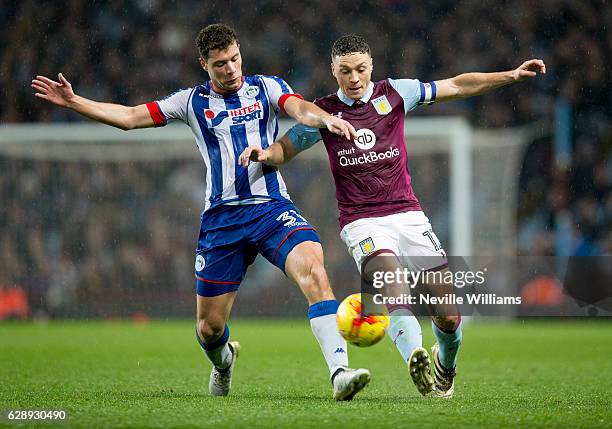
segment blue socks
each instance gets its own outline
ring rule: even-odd
[[[432,321],[432,329],[439,345],[439,352],[438,356],[441,364],[444,368],[450,370],[455,368],[456,364],[456,359],[458,351],[462,338],[461,320],[460,317],[455,331],[447,331],[440,328]]]
[[[390,325],[387,332],[390,339],[395,345],[405,362],[407,363],[413,350],[418,347],[422,347],[422,331],[419,322],[407,306],[397,305],[388,305],[390,320]]]

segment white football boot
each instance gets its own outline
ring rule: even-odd
[[[348,369],[348,368],[337,373],[333,380],[333,398],[338,401],[349,401],[368,384],[371,378],[370,372],[366,369]]]
[[[434,380],[431,374],[431,360],[426,350],[421,347],[416,347],[411,354],[408,363],[409,373],[417,389],[421,395],[425,396],[434,390]]]
[[[240,344],[236,341],[230,341],[229,344],[230,351],[232,352],[232,360],[230,365],[227,369],[220,370],[213,366],[209,380],[209,393],[213,396],[227,396],[230,390],[231,386],[232,373],[240,350]]]
[[[454,380],[456,373],[454,368],[451,370],[446,369],[440,364],[438,355],[439,353],[439,345],[437,342],[432,348],[432,353],[434,361],[434,368],[435,388],[431,395],[442,398],[449,398],[453,396],[454,392]]]

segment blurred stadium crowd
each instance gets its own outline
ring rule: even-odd
[[[5,308],[8,295],[3,295],[3,287],[19,286],[27,292],[32,314],[116,317],[137,312],[144,308],[152,314],[186,315],[193,307],[193,264],[201,206],[204,196],[204,171],[199,160],[181,161],[98,163],[14,159],[0,155],[0,199],[3,203],[0,219],[0,320],[12,312]],[[333,188],[330,177],[320,177],[309,191],[292,194],[299,207],[307,207],[308,216],[318,228],[327,250],[326,262],[335,268],[336,281],[347,286],[358,283],[358,279],[344,280],[356,273],[338,238],[335,204],[329,204]],[[242,295],[254,293],[273,299],[261,299],[257,308],[243,309],[249,314],[279,314],[277,302],[288,304],[284,314],[291,317],[294,307],[302,305],[301,296],[293,286],[266,291],[282,282],[282,274],[265,263],[248,271],[256,281]],[[312,170],[327,170],[325,160],[295,163],[288,184],[312,181]],[[25,314],[21,300],[16,298],[13,313]]]
[[[519,211],[519,251],[523,254],[595,255],[612,253],[612,144],[610,75],[612,8],[604,1],[460,1],[412,2],[407,0],[278,2],[274,1],[187,1],[171,3],[154,0],[66,1],[18,2],[0,0],[0,123],[77,121],[82,119],[68,111],[48,106],[33,97],[29,82],[37,74],[55,76],[61,70],[79,94],[98,100],[133,105],[163,97],[177,88],[192,86],[208,77],[199,67],[193,40],[201,26],[220,21],[234,26],[240,35],[245,73],[278,74],[309,100],[336,90],[329,69],[329,46],[338,35],[355,31],[370,40],[375,63],[373,79],[388,77],[415,77],[425,81],[449,77],[463,72],[508,70],[532,57],[545,59],[548,75],[481,97],[418,109],[414,115],[463,115],[476,127],[506,127],[537,123],[547,132],[528,147],[520,180]],[[176,267],[192,267],[193,229],[182,231],[170,218],[191,226],[196,224],[198,205],[183,199],[168,205],[169,193],[160,203],[150,189],[167,186],[177,165],[84,164],[61,165],[42,161],[9,162],[1,157],[0,202],[11,201],[0,209],[0,284],[13,281],[31,284],[33,292],[48,295],[54,283],[68,285],[87,279],[88,288],[107,287],[123,276],[134,292],[126,291],[125,300],[138,299],[139,286],[171,283],[188,285],[186,299],[192,300],[191,271]],[[569,159],[560,160],[554,149],[555,108],[562,103],[570,108],[571,151]],[[302,165],[291,182],[308,177],[307,164]],[[144,228],[146,235],[133,234]],[[143,199],[129,193],[142,193]],[[133,201],[144,201],[140,208]],[[43,238],[43,231],[54,231]]]
[[[154,312],[156,306],[166,307],[183,298],[193,300],[190,286],[194,279],[189,268],[193,263],[194,231],[185,226],[193,226],[199,214],[176,186],[177,179],[171,175],[178,166],[171,162],[139,164],[136,169],[131,163],[109,164],[65,163],[0,158],[0,200],[4,202],[0,217],[0,257],[4,261],[0,273],[0,286],[14,284],[26,286],[33,308],[57,314],[67,310],[73,314],[111,314],[116,300],[120,301],[122,310],[136,309],[144,303]],[[173,294],[173,299],[164,299],[164,293]],[[175,289],[177,283],[186,287]],[[18,199],[8,195],[19,195]]]

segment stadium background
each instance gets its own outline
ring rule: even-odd
[[[98,100],[134,105],[163,97],[178,88],[192,86],[208,77],[199,67],[193,40],[200,27],[218,20],[233,25],[240,35],[245,73],[278,74],[308,99],[335,91],[335,82],[329,73],[329,51],[332,40],[347,32],[359,32],[370,41],[375,63],[374,80],[390,76],[436,80],[464,72],[508,70],[533,57],[545,59],[547,75],[480,97],[415,110],[414,115],[459,115],[467,118],[474,127],[496,129],[536,123],[544,132],[528,145],[518,180],[518,252],[523,255],[599,255],[612,253],[612,220],[611,99],[609,89],[612,11],[605,1],[484,2],[480,1],[282,2],[182,2],[170,5],[160,1],[98,1],[89,3],[76,0],[65,2],[0,2],[0,123],[65,122],[82,121],[71,112],[46,105],[31,94],[30,81],[37,73],[54,77],[61,70],[79,94]],[[17,316],[114,318],[139,315],[191,317],[193,306],[193,254],[203,194],[201,162],[61,162],[0,156],[0,286],[3,296],[0,318]],[[285,175],[293,199],[322,234],[328,269],[340,297],[358,286],[357,272],[339,239],[332,185],[325,165],[297,158]],[[303,315],[307,306],[297,289],[260,263],[251,269],[236,305],[235,315]],[[413,166],[416,191],[427,211],[439,195],[434,175],[425,174],[436,169],[435,157],[425,165]],[[428,212],[444,243],[448,237],[448,220]],[[12,293],[16,290],[25,291],[26,312],[22,298]],[[257,294],[255,306],[248,294]]]

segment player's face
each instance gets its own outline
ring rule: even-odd
[[[215,87],[223,91],[231,92],[239,89],[242,83],[242,72],[241,68],[242,62],[239,47],[235,42],[223,50],[216,49],[209,51],[207,59],[200,58],[200,64],[208,73]]]
[[[354,100],[362,98],[371,80],[371,76],[373,67],[371,56],[367,53],[352,53],[335,57],[332,63],[332,73],[336,79],[341,90],[350,98]]]

